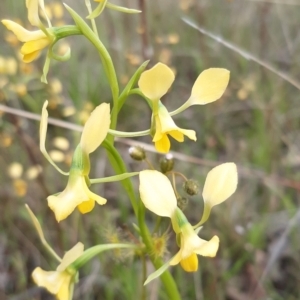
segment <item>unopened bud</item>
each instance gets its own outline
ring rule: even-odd
[[[173,155],[169,153],[170,154],[168,154],[160,160],[160,168],[162,173],[166,173],[173,170],[174,164],[174,160]]]
[[[141,161],[145,159],[146,158],[146,154],[144,149],[142,147],[138,146],[133,146],[129,148],[129,155],[130,155],[132,159],[139,161]]]
[[[186,206],[187,207],[189,199],[188,201],[188,198],[179,196],[177,199],[177,205],[182,211],[185,210]]]
[[[184,182],[186,183],[183,184],[183,188],[184,190],[187,194],[192,196],[198,194],[199,190],[199,186],[198,182],[192,179],[190,179]]]

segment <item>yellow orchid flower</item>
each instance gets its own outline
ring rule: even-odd
[[[205,70],[200,74],[193,85],[191,95],[189,98],[181,107],[174,111],[169,113],[165,106],[160,101],[161,97],[165,95],[171,86],[175,78],[174,74],[170,68],[164,64],[158,62],[154,67],[142,73],[138,83],[139,88],[144,95],[151,100],[153,113],[152,118],[152,130],[154,133],[153,141],[158,152],[167,153],[170,148],[170,142],[168,136],[169,135],[180,142],[184,142],[184,135],[195,141],[196,137],[195,131],[191,130],[182,129],[176,126],[171,116],[176,115],[192,105],[202,105],[216,101],[222,96],[228,84],[230,74],[228,70],[220,68],[213,68]]]
[[[170,149],[170,142],[168,136],[169,135],[179,142],[184,142],[184,135],[195,141],[196,139],[196,134],[194,130],[188,130],[179,128],[174,122],[165,106],[160,101],[161,97],[165,95],[172,84],[175,77],[171,69],[162,63],[158,63],[152,68],[142,73],[138,83],[140,89],[144,95],[152,101],[153,114],[152,119],[152,126],[155,130],[153,141],[158,152],[167,153]]]
[[[40,28],[40,30],[33,31],[29,31],[24,28],[20,25],[10,20],[2,20],[2,22],[7,28],[7,29],[12,31],[21,42],[24,42],[24,44],[21,48],[22,59],[25,63],[29,63],[38,58],[41,52],[41,50],[52,44],[55,38],[51,31],[46,29],[43,25],[39,18],[38,12],[39,6],[43,10],[48,21],[50,27],[51,25],[49,21],[45,12],[44,4],[44,0],[26,0],[26,6],[28,10],[28,19],[31,25],[36,26]]]
[[[38,286],[46,288],[51,294],[55,295],[58,300],[71,300],[73,294],[74,284],[77,279],[77,274],[76,270],[69,267],[73,262],[83,254],[84,249],[84,245],[79,242],[73,248],[66,252],[60,264],[55,271],[45,271],[39,267],[38,267],[33,271],[32,276],[34,281]]]
[[[107,135],[110,124],[109,104],[103,103],[94,109],[94,110],[84,126],[80,142],[75,151],[73,157],[71,168],[69,173],[62,172],[51,159],[45,148],[45,144],[47,128],[47,119],[48,115],[46,107],[47,107],[47,101],[46,101],[43,108],[40,129],[40,147],[43,154],[59,171],[65,175],[69,175],[68,183],[64,191],[56,195],[52,195],[47,198],[49,207],[52,209],[58,222],[68,217],[74,210],[77,207],[82,214],[90,212],[93,208],[96,202],[101,205],[105,204],[107,200],[91,192],[88,187],[90,183],[88,177],[90,170],[90,165],[89,154],[96,150],[100,145]]]
[[[194,272],[198,270],[198,259],[197,254],[203,256],[211,257],[215,257],[219,246],[219,239],[216,235],[209,241],[204,240],[198,237],[192,226],[186,219],[184,215],[181,210],[177,207],[176,213],[181,216],[181,223],[184,219],[185,223],[180,228],[181,231],[179,235],[180,243],[180,249],[178,253],[170,260],[169,265],[176,265],[180,263],[183,269],[188,272]]]
[[[169,266],[177,265],[179,262],[181,266],[186,272],[196,272],[198,269],[198,259],[197,254],[204,256],[211,257],[215,257],[219,246],[219,238],[215,235],[211,240],[207,241],[200,238],[193,229],[190,223],[186,222],[181,228],[182,232],[179,234],[180,244],[180,249],[178,253],[162,266],[148,277],[144,284],[145,285],[161,275]],[[184,216],[178,207],[177,211],[183,216]]]
[[[159,216],[171,218],[172,225],[180,244],[180,250],[174,257],[155,272],[149,276],[145,283],[146,284],[162,274],[169,266],[180,263],[183,269],[188,272],[195,272],[198,268],[198,261],[197,254],[204,256],[215,257],[219,244],[219,238],[215,235],[209,242],[198,237],[197,232],[188,221],[183,213],[177,206],[177,200],[172,186],[168,178],[160,172],[152,170],[140,171],[140,195],[145,207]],[[233,194],[237,185],[237,175],[235,163],[225,163],[211,170],[208,174],[203,193],[204,201],[206,200],[210,207],[218,204],[224,201]],[[199,224],[193,227],[199,227]]]
[[[68,217],[74,210],[77,207],[79,211],[83,214],[90,212],[94,207],[96,202],[100,205],[104,205],[107,201],[106,199],[97,195],[89,190],[85,177],[80,170],[71,170],[70,173],[68,183],[64,191],[57,195],[52,195],[47,198],[49,207],[53,211],[58,222]]]
[[[169,135],[179,142],[184,142],[184,136],[188,137],[192,140],[196,141],[196,134],[194,130],[190,130],[184,129],[177,127],[175,123],[164,105],[159,101],[159,106],[158,113],[153,115],[155,122],[155,134],[153,138],[155,145],[156,150],[162,153],[167,153],[170,149],[170,141],[167,135]]]

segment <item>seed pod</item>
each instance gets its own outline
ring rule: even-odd
[[[177,199],[177,205],[182,211],[185,210],[186,206],[187,207],[189,200],[189,199],[185,197],[179,196]]]
[[[166,173],[173,170],[174,164],[174,159],[172,154],[168,154],[164,156],[160,161],[160,168],[162,173]]]
[[[128,151],[129,151],[129,155],[130,155],[132,159],[139,161],[141,161],[145,159],[146,158],[146,154],[144,149],[142,147],[138,146],[133,146],[131,147],[130,147]]]
[[[199,185],[197,181],[192,179],[188,179],[183,185],[183,188],[184,190],[187,194],[192,196],[198,194],[199,190]]]

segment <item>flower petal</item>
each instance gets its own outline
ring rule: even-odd
[[[197,139],[196,136],[196,132],[193,130],[181,129],[181,128],[178,130],[190,139],[194,141],[198,140]]]
[[[88,213],[93,210],[93,209],[95,205],[95,201],[93,200],[87,200],[89,201],[85,201],[79,204],[77,207],[80,212],[80,213],[84,214]]]
[[[37,59],[39,56],[41,52],[39,49],[38,51],[37,51],[24,55],[22,59],[24,61],[22,62],[29,63]]]
[[[152,170],[144,170],[146,171],[141,171],[139,176],[140,180],[140,185],[139,189],[141,198],[146,208],[147,208],[154,213],[160,216],[167,217],[171,217],[176,209],[177,207],[177,202],[175,194],[171,184],[168,178],[160,172]]]
[[[73,294],[73,290],[71,293],[71,276],[67,277],[66,278],[63,284],[62,284],[60,289],[56,295],[56,299],[59,300],[63,300],[70,299],[70,294]],[[72,290],[74,286],[74,285],[72,282]]]
[[[181,267],[187,272],[196,272],[198,269],[198,258],[196,254],[194,253],[188,257],[180,261]]]
[[[159,108],[158,111],[158,115],[155,119],[155,120],[157,124],[157,117],[159,120],[161,128],[161,132],[164,133],[174,130],[177,130],[178,128],[171,116],[170,116],[168,111],[166,107],[160,102]]]
[[[163,153],[168,153],[170,149],[170,141],[167,135],[168,134],[163,134],[160,140],[156,140],[155,143],[155,147],[158,152]],[[154,142],[154,139],[153,140]]]
[[[21,48],[20,52],[24,55],[31,54],[29,53],[35,52],[42,49],[46,47],[50,44],[50,40],[46,37],[44,38],[39,39],[35,40],[32,40],[25,43]]]
[[[200,249],[207,241],[200,238],[195,232],[193,228],[190,223],[186,223],[181,228],[181,247],[182,251],[181,255],[182,259],[184,259],[188,257],[193,253],[194,253],[196,249]]]
[[[182,259],[182,249],[180,249],[176,254],[176,255],[172,257],[170,261],[170,265],[177,265]]]
[[[194,252],[200,255],[208,257],[215,257],[219,247],[219,240],[218,236],[213,236],[213,237],[211,240],[207,241],[203,244],[197,249],[194,250]]]
[[[48,205],[50,209],[54,212],[57,222],[59,222],[67,218],[81,202],[81,200],[77,199],[76,203],[74,197],[66,197],[65,193],[63,196],[65,197],[60,197],[60,195],[64,193],[63,192],[58,196],[56,196],[52,195],[47,197]]]
[[[64,219],[68,217],[80,203],[90,200],[89,195],[86,191],[85,186],[86,188],[86,183],[84,177],[70,173],[69,180],[67,186],[64,191],[57,196],[50,196],[47,198],[49,207],[54,213],[57,221],[59,222]]]
[[[42,270],[39,266],[33,271],[32,276],[34,281],[38,286],[46,288],[49,292],[53,294],[57,294],[61,287],[64,283],[66,279],[66,277],[69,277],[67,273],[63,272],[63,273],[55,271],[46,271]]]
[[[74,210],[78,206],[82,203],[91,201],[96,202],[101,205],[106,204],[106,199],[99,196],[90,191],[86,183],[84,176],[71,171],[70,172],[68,183],[64,191],[57,196],[53,195],[48,197],[48,205],[55,215],[57,221],[59,222],[64,219],[66,219]],[[88,212],[86,207],[82,207],[84,214]],[[92,207],[88,204],[88,208]]]
[[[39,15],[39,0],[26,0],[26,5],[28,12],[28,19],[31,25],[35,26],[39,26],[40,22]]]
[[[47,14],[47,12],[44,4],[44,0],[39,0],[39,5],[42,11],[43,15],[47,21],[48,25],[48,27],[52,27],[49,17]],[[36,26],[43,27],[44,27],[42,23],[41,22]],[[55,3],[53,3],[53,12],[55,9]]]
[[[160,122],[161,133],[167,133],[171,135],[171,133],[169,132],[178,131],[187,136],[192,140],[196,140],[196,134],[194,130],[192,130],[182,129],[177,126],[170,115],[167,109],[164,105],[160,103],[158,113],[159,122]],[[182,140],[178,133],[174,134],[174,138],[180,142],[184,141]],[[155,119],[157,125],[157,119]]]
[[[183,142],[184,140],[184,135],[181,131],[177,130],[174,130],[167,133],[179,142]]]
[[[70,173],[66,172],[63,172],[54,162],[51,158],[47,151],[45,146],[47,130],[48,122],[48,113],[47,109],[48,101],[46,100],[43,106],[42,110],[42,114],[41,118],[39,134],[40,134],[40,142],[39,147],[40,145],[40,150],[45,157],[58,171],[64,175],[68,175]]]
[[[190,98],[188,102],[192,105],[200,104],[201,105],[213,102],[219,99],[223,94],[227,86],[229,81],[230,73],[228,70],[220,68],[211,68],[202,72],[198,77],[193,86]]]
[[[92,193],[93,198],[99,205],[103,205],[106,204],[107,200],[105,198],[101,197],[100,196],[95,194],[90,191],[91,195]]]
[[[83,150],[87,153],[91,153],[97,149],[105,138],[108,132],[110,124],[110,107],[108,103],[103,103],[95,108],[85,125],[83,130],[80,143]]]
[[[154,67],[142,73],[140,78],[138,82],[138,85],[143,94],[147,97],[152,100],[157,100],[167,93],[173,82],[175,77],[174,74],[170,68],[164,64],[158,62]]]
[[[67,251],[63,257],[62,261],[58,267],[57,266],[57,271],[60,272],[64,271],[69,265],[70,265],[78,258],[82,255],[84,251],[84,247],[83,243],[79,242],[75,245],[75,246],[68,251]]]
[[[14,22],[10,20],[4,20],[0,21],[7,27],[7,29],[12,31],[16,36],[18,40],[22,42],[26,42],[43,38],[47,37],[46,36],[41,30],[31,31],[29,31],[27,30],[17,23]]]
[[[43,105],[41,118],[39,134],[40,136],[40,149],[45,149],[45,144],[47,131],[48,123],[48,110],[47,112],[48,101],[46,100]]]
[[[233,163],[225,163],[213,168],[208,174],[204,186],[202,195],[205,203],[211,207],[221,203],[231,196],[235,191],[237,187],[238,180],[237,171],[237,166]]]

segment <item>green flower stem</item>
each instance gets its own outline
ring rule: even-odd
[[[142,97],[147,100],[147,99],[144,94],[143,94],[139,88],[134,88],[136,89],[132,89],[129,93],[129,95],[136,94]]]
[[[65,26],[56,27],[52,27],[51,30],[54,33],[57,40],[60,39],[70,36],[75,35],[82,35],[82,33],[78,27],[74,25],[63,25]]]
[[[126,191],[129,197],[135,214],[138,219],[141,237],[146,247],[147,252],[153,264],[156,269],[160,268],[163,264],[162,260],[155,257],[155,252],[154,250],[151,236],[145,222],[145,214],[143,205],[139,211],[138,208],[138,204],[135,195],[134,189],[130,179],[122,180],[122,184]],[[127,173],[126,167],[120,155],[113,145],[109,141],[105,140],[102,145],[107,151],[110,162],[116,173],[120,174]],[[179,294],[177,286],[172,276],[168,270],[167,270],[161,275],[161,279],[163,283],[170,300],[181,300],[180,294]]]
[[[131,95],[135,94],[141,96],[145,101],[146,99],[146,101],[151,109],[152,109],[153,105],[152,101],[145,96],[140,90],[139,88],[134,88],[136,89],[132,89],[129,93],[129,95]]]
[[[95,46],[98,51],[106,73],[110,86],[112,94],[113,102],[113,108],[111,118],[111,128],[114,129],[116,128],[118,113],[118,109],[119,87],[118,82],[113,62],[109,53],[103,44],[98,37],[80,16],[72,9],[68,5],[64,4],[76,23],[77,27],[78,27],[83,35]],[[108,139],[112,142],[114,141],[114,137],[109,135]]]
[[[145,210],[144,206],[142,202],[140,202],[140,208],[138,218],[141,236],[146,247],[146,250],[152,263],[156,269],[159,269],[163,264],[162,260],[161,259],[156,257],[155,254],[155,250],[153,246],[152,239],[150,235],[149,231],[146,225],[145,218]],[[176,284],[172,276],[168,270],[166,270],[160,277],[161,280],[165,288],[168,295],[169,299],[176,300],[181,300],[181,296],[180,295]]]
[[[170,116],[173,116],[182,112],[191,106],[191,104],[189,100],[187,100],[182,106],[175,110],[169,113]]]
[[[127,173],[127,170],[124,162],[119,153],[113,145],[106,139],[102,144],[102,145],[107,151],[108,157],[113,168],[116,173],[119,174]],[[122,180],[121,183],[126,191],[128,195],[135,214],[137,217],[138,213],[138,209],[137,202],[135,195],[135,192],[132,184],[129,178]]]
[[[112,94],[114,110],[112,111],[111,120],[111,129],[115,129],[116,128],[118,112],[118,106],[119,88],[114,66],[111,58],[108,52],[102,43],[92,31],[91,30],[89,35],[84,35],[92,42],[99,52],[104,65],[105,65],[106,73],[109,81]],[[113,140],[113,136],[112,139],[110,140]]]
[[[145,61],[135,72],[131,78],[126,85],[119,97],[118,104],[118,112],[120,111],[126,100],[129,95],[129,93],[132,89],[133,86],[136,85],[137,81],[139,80],[140,76],[147,66],[149,62],[149,60],[147,61]]]
[[[90,179],[90,183],[92,184],[99,183],[111,182],[120,181],[129,178],[133,176],[135,176],[139,174],[139,172],[134,172],[130,173],[124,173],[119,175],[107,177],[94,179]]]
[[[206,204],[204,204],[204,209],[202,217],[200,221],[195,225],[192,227],[195,229],[199,227],[205,223],[208,219],[210,215],[211,209],[212,207],[210,205]]]
[[[125,132],[109,129],[108,133],[116,137],[134,137],[145,136],[150,134],[150,129],[142,131],[134,132]]]

